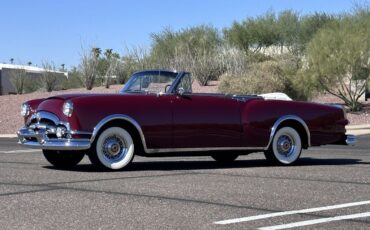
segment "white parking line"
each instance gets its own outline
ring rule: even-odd
[[[310,220],[297,222],[286,224],[271,226],[259,228],[259,230],[275,230],[291,228],[317,224],[322,223],[337,221],[343,220],[354,219],[359,218],[370,217],[370,212],[366,212],[364,213],[360,213],[348,215],[339,216],[324,218]]]
[[[346,208],[347,207],[357,206],[370,204],[370,200],[366,200],[368,201],[364,201],[349,203],[341,204],[329,206],[320,207],[307,209],[300,210],[296,210],[280,212],[265,214],[253,216],[239,218],[220,221],[214,222],[216,224],[226,225],[227,224],[237,223],[250,221],[264,219],[274,217],[290,215],[297,214],[305,213],[309,213],[323,211],[334,209]]]
[[[0,153],[25,153],[34,152],[38,152],[41,150],[32,149],[28,149],[30,150],[19,150],[5,151],[0,151]]]

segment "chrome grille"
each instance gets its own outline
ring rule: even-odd
[[[27,140],[33,140],[37,139],[38,142],[42,141],[40,139],[58,138],[56,135],[58,127],[63,129],[66,130],[65,135],[59,138],[65,138],[67,134],[68,135],[70,128],[69,123],[60,121],[58,117],[51,113],[42,111],[36,113],[32,115],[26,123],[26,129],[31,132],[34,133],[34,137],[26,137]]]

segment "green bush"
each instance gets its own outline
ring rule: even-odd
[[[33,77],[28,77],[25,79],[24,86],[24,93],[31,93],[36,91],[42,88],[43,87],[43,83],[42,82],[39,78]]]
[[[81,81],[80,72],[76,69],[78,68],[72,68],[72,69],[68,74],[68,78],[64,78],[61,83],[61,88],[65,90],[66,89],[82,88],[83,87],[83,83]]]

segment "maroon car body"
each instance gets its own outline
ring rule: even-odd
[[[217,94],[205,94],[189,92],[183,92],[179,85],[183,77],[189,74],[184,72],[178,73],[173,72],[174,80],[166,93],[136,92],[123,92],[119,94],[77,94],[61,95],[48,98],[29,101],[25,103],[25,127],[18,132],[19,143],[25,146],[60,152],[67,151],[87,152],[95,146],[100,133],[108,127],[118,126],[122,127],[130,133],[135,143],[135,154],[148,156],[163,155],[159,153],[185,153],[189,155],[202,152],[211,155],[216,153],[227,154],[231,151],[238,155],[258,151],[268,151],[271,147],[276,132],[282,127],[292,127],[299,133],[302,148],[331,144],[353,144],[355,140],[353,136],[345,136],[345,127],[348,123],[344,110],[340,107],[315,103],[275,100],[267,100],[258,96],[244,96]],[[73,114],[65,115],[63,108],[67,102],[73,105]],[[152,70],[150,74],[163,74],[167,71]]]

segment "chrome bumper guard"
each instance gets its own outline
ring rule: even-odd
[[[39,149],[60,150],[80,150],[89,149],[91,145],[90,143],[90,139],[78,139],[56,138],[48,138],[46,131],[42,130],[36,131],[30,130],[27,128],[22,128],[17,134],[19,139],[18,143],[26,147]]]
[[[355,145],[357,141],[357,137],[353,135],[347,135],[343,134],[340,140],[334,143],[331,144],[336,145],[348,145],[353,146]]]

